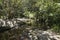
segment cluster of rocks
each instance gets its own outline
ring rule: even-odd
[[[29,32],[22,34],[25,35],[21,37],[21,40],[27,38],[27,40],[60,40],[60,35],[58,35],[54,33],[51,31],[43,31],[36,29],[38,30],[29,30]]]
[[[8,20],[0,19],[0,26],[5,27],[3,26],[7,26],[10,25],[8,26],[13,27],[17,24],[20,23],[21,24],[23,22],[29,21],[31,19],[19,18],[15,18],[10,20],[6,19]]]
[[[10,20],[8,19],[0,19],[0,31],[5,30],[3,31],[8,30],[15,28],[21,27],[22,26],[27,24],[25,23],[31,19],[21,18],[15,18]]]

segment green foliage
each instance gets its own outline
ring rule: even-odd
[[[55,1],[53,2],[60,3],[60,0],[52,0]]]
[[[40,27],[45,28],[43,29],[50,27],[48,28],[53,28],[51,27],[55,24],[58,25],[59,24],[60,26],[60,20],[59,22],[60,18],[60,10],[59,12],[60,8],[60,5],[56,5],[58,4],[51,0],[24,0],[26,1],[18,0],[5,0],[0,2],[2,2],[0,5],[1,9],[0,7],[1,11],[0,9],[0,17],[1,15],[3,19],[4,17],[4,16],[9,19],[17,17],[23,18],[21,17],[29,18],[34,20],[34,24],[32,25],[35,25],[38,29],[38,27],[42,28]]]

